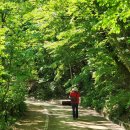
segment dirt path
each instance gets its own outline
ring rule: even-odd
[[[71,107],[69,106],[63,106],[58,104],[54,102],[38,102],[29,100],[25,102],[27,102],[29,110],[27,113],[26,117],[21,120],[14,125],[16,126],[12,129],[15,130],[125,130],[125,129],[117,125],[112,123],[112,122],[105,119],[97,113],[95,111],[91,110],[84,109],[80,107],[79,112],[79,119],[77,120],[73,120],[71,114]]]

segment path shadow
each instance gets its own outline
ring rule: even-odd
[[[49,124],[47,128],[49,128],[46,130],[124,130],[124,129],[117,125],[112,123],[112,122],[107,120],[96,112],[97,111],[80,108],[79,111],[79,119],[75,120],[73,120],[71,106],[63,106],[58,104],[47,102],[30,102],[30,105],[29,102],[28,100],[29,109],[30,108],[26,114],[26,118],[22,118],[22,120],[16,123],[15,128],[17,128],[12,130],[45,130],[45,125],[46,121],[45,120],[47,115]],[[48,110],[49,111],[48,113],[44,113],[44,108]]]
[[[54,105],[56,106],[50,107],[52,109],[49,111],[52,111],[49,116],[50,116],[50,120],[51,124],[49,124],[49,126],[48,130],[124,130],[124,129],[117,125],[112,123],[112,122],[107,120],[96,112],[92,110],[88,110],[80,109],[79,112],[79,119],[75,120],[73,120],[71,111],[71,107],[65,106],[67,107],[61,107]]]
[[[43,130],[45,126],[45,117],[46,119],[45,115],[42,114],[42,112],[43,108],[40,106],[31,105],[29,110],[26,112],[24,117],[22,117],[20,121],[16,122],[15,127],[14,126],[13,130]]]

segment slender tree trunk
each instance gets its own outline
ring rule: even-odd
[[[71,80],[73,76],[72,72],[72,68],[70,64],[69,64],[70,76]]]

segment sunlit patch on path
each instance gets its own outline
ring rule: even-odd
[[[106,119],[93,110],[84,109],[81,107],[80,106],[79,113],[79,119],[75,120],[72,119],[71,110],[71,106],[62,106],[61,104],[51,101],[52,102],[35,101],[27,100],[26,102],[28,105],[29,110],[25,118],[24,118],[20,121],[16,123],[15,128],[12,130],[125,130],[124,128],[111,122],[111,121],[106,120]]]

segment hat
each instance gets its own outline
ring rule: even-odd
[[[73,90],[71,91],[77,91],[79,90],[75,87],[71,89]]]

